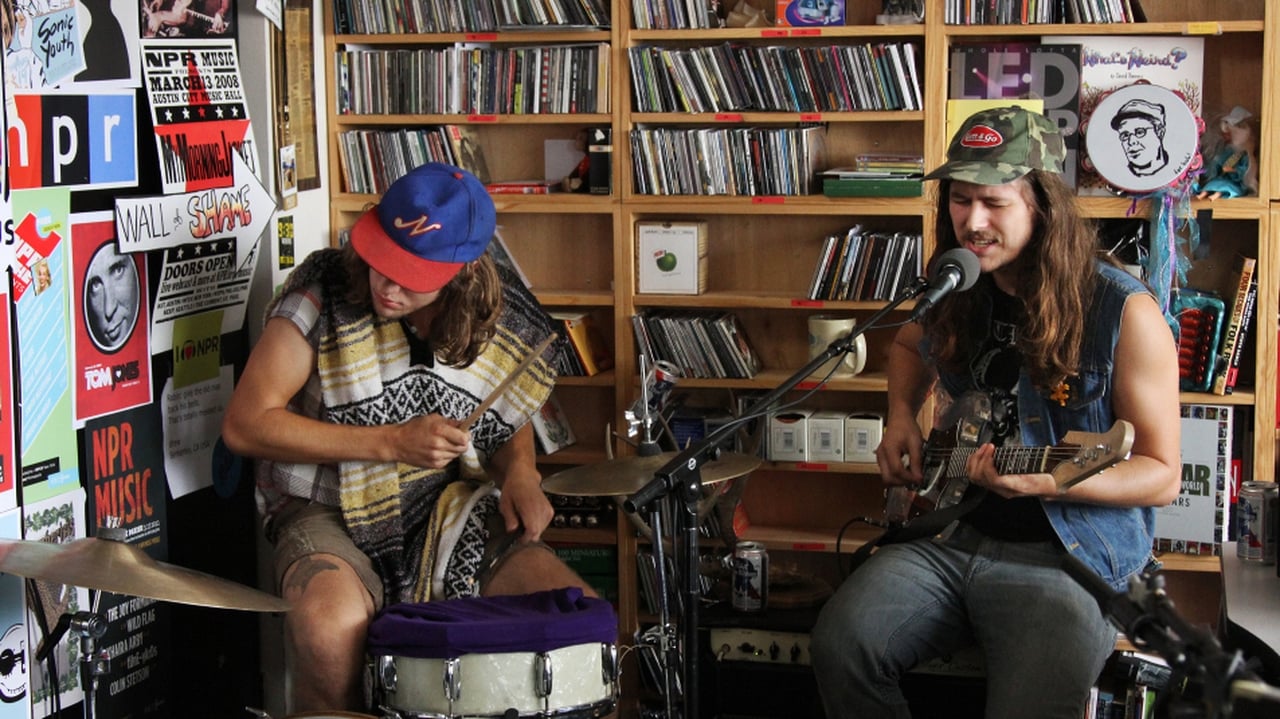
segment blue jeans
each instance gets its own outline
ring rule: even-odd
[[[1116,630],[1103,615],[1094,597],[1059,567],[1065,551],[1055,542],[1016,543],[993,540],[963,524],[946,540],[926,539],[880,547],[839,589],[822,609],[810,640],[812,659],[827,719],[874,719],[911,716],[898,683],[901,676],[919,663],[977,644],[985,664],[987,677],[986,718],[991,719],[1022,717],[1080,719],[1090,692],[1115,644]]]

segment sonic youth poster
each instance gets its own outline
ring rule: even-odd
[[[34,650],[28,651],[24,578],[14,575],[0,573],[0,656],[9,657],[9,661],[0,662],[0,719],[28,719],[30,712],[28,688],[30,661],[28,657],[34,658]],[[21,539],[21,511],[15,508],[0,514],[0,539]]]
[[[131,254],[122,253],[115,238],[114,212],[72,214],[72,300],[75,350],[74,373],[76,388],[75,417],[78,427],[87,420],[152,402],[148,331],[150,327],[145,253]]]
[[[170,194],[222,187],[232,185],[234,169],[233,155],[240,154],[255,175],[259,174],[256,148],[240,74],[236,48],[233,40],[202,40],[164,41],[142,40],[144,83],[150,106],[157,144],[163,193]]]
[[[11,194],[14,217],[13,296],[17,311],[17,361],[21,404],[20,431],[21,483],[24,505],[79,487],[77,444],[73,422],[70,361],[71,356],[68,279],[71,274],[68,264],[70,193],[62,189],[15,191]]]
[[[82,47],[81,33],[76,4],[73,0],[15,0],[13,4],[14,14],[13,18],[14,26],[5,54],[5,87],[11,91],[19,89],[35,90],[56,86],[70,79],[85,67],[85,58]]]

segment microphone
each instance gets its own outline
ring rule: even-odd
[[[975,284],[980,273],[979,260],[973,252],[963,248],[954,248],[943,253],[934,263],[928,288],[917,302],[911,316],[911,321],[918,321],[935,304],[951,291],[966,291]]]

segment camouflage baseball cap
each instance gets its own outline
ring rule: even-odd
[[[1041,114],[1011,106],[980,111],[967,118],[953,139],[948,151],[948,162],[926,175],[924,179],[950,179],[985,185],[996,185],[1011,182],[1036,169],[1060,173],[1064,170],[1065,146],[1062,135],[1055,123]]]

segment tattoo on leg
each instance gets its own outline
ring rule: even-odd
[[[338,565],[328,559],[318,559],[311,557],[304,557],[298,561],[296,567],[292,572],[286,587],[304,591],[311,580],[320,573],[326,571],[339,571]]]

